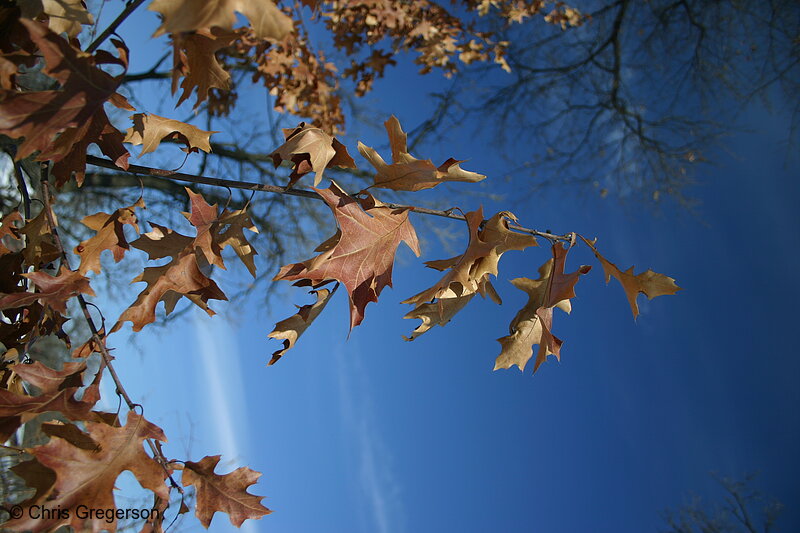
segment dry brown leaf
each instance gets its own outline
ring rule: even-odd
[[[384,124],[389,137],[393,163],[389,166],[374,149],[358,143],[358,150],[376,169],[373,187],[407,191],[416,191],[432,188],[447,181],[477,182],[483,180],[487,176],[460,169],[460,161],[451,158],[437,168],[430,160],[421,160],[414,157],[407,151],[407,137],[398,120],[393,114]]]
[[[230,74],[222,68],[215,55],[217,51],[228,46],[240,35],[236,32],[227,31],[219,28],[197,30],[195,33],[181,33],[173,35],[173,50],[172,93],[177,92],[179,79],[183,77],[180,87],[183,91],[176,105],[177,107],[186,100],[196,88],[197,96],[194,109],[207,99],[209,90],[213,88],[228,92],[231,86]]]
[[[436,298],[455,298],[479,292],[485,285],[484,279],[488,274],[497,275],[499,261],[503,253],[513,250],[523,250],[528,247],[538,245],[534,236],[512,231],[509,227],[509,220],[516,221],[516,217],[508,212],[497,213],[480,229],[483,218],[482,208],[465,215],[469,231],[469,241],[465,254],[449,259],[426,262],[426,265],[434,269],[447,271],[444,277],[432,287],[402,302],[403,303],[420,304],[428,302]]]
[[[95,515],[91,518],[84,520],[85,513],[76,512],[79,505],[89,509],[101,509],[116,510],[114,491],[116,480],[123,471],[131,471],[141,486],[151,491],[161,499],[168,499],[170,493],[165,483],[166,472],[158,462],[145,453],[143,446],[144,439],[166,440],[162,430],[132,410],[124,427],[114,427],[101,423],[87,423],[88,437],[99,444],[99,449],[92,450],[82,449],[59,437],[52,438],[48,444],[34,448],[29,451],[41,465],[55,472],[57,478],[51,488],[42,490],[36,500],[26,502],[28,506],[37,505],[39,509],[23,508],[22,518],[11,520],[2,525],[7,529],[17,531],[52,531],[63,525],[71,526],[77,531],[116,531],[117,521],[113,513],[109,522],[102,516]],[[58,508],[67,512],[57,512]]]
[[[199,462],[186,461],[182,476],[182,486],[194,485],[196,492],[196,515],[204,527],[208,528],[216,512],[223,512],[227,513],[232,524],[239,528],[246,519],[257,519],[272,512],[261,504],[262,497],[251,494],[246,489],[256,483],[261,474],[246,467],[241,467],[228,474],[220,475],[214,472],[220,460],[220,455],[205,457]]]
[[[124,141],[136,145],[143,145],[140,156],[154,151],[164,139],[174,139],[184,144],[186,152],[195,152],[199,149],[211,153],[210,136],[217,131],[205,131],[189,124],[152,114],[137,113],[131,116],[134,125],[127,130]]]
[[[49,263],[59,258],[61,254],[55,243],[55,239],[51,232],[45,210],[42,210],[37,216],[27,222],[19,231],[25,238],[26,245],[22,252],[26,264],[36,268]]]
[[[402,240],[419,256],[420,252],[416,233],[408,218],[408,210],[388,208],[369,195],[363,200],[357,201],[332,182],[328,189],[315,189],[332,210],[341,232],[335,246],[304,262],[285,265],[274,279],[297,280],[315,286],[329,280],[337,280],[344,284],[350,297],[350,328],[357,326],[363,320],[365,307],[370,302],[376,302],[380,293],[385,286],[391,286],[391,274],[397,248]],[[323,244],[331,245],[330,240]]]
[[[415,328],[411,335],[407,337],[403,336],[404,340],[411,341],[417,338],[429,330],[436,325],[443,326],[450,322],[455,315],[464,308],[476,294],[472,293],[463,296],[450,298],[443,298],[431,303],[426,303],[420,304],[413,310],[402,318],[411,319],[417,318],[422,320],[421,324]]]
[[[218,226],[227,228],[218,233],[216,239],[219,245],[222,250],[229,246],[231,247],[254,278],[256,277],[255,255],[258,255],[257,251],[248,242],[243,230],[245,229],[258,234],[258,230],[252,222],[245,209],[230,211],[224,211],[220,217]]]
[[[356,168],[354,161],[347,151],[345,146],[319,128],[300,123],[299,127],[292,129],[284,129],[285,142],[271,154],[275,167],[279,166],[283,160],[293,162],[293,168],[287,188],[293,186],[301,177],[310,172],[315,172],[314,187],[318,186],[323,177],[324,170],[333,166],[337,166],[345,168]]]
[[[83,25],[90,25],[94,24],[93,16],[87,12],[82,0],[16,0],[23,17],[33,19],[45,14],[50,29],[57,34],[66,32],[69,37],[76,37],[81,31]]]
[[[235,12],[241,13],[247,17],[256,36],[260,39],[280,40],[293,30],[293,20],[286,15],[270,0],[217,0],[210,2],[206,0],[154,0],[147,9],[163,14],[164,19],[162,24],[155,33],[154,37],[167,33],[189,32],[214,26],[226,29],[231,29],[236,19]]]
[[[2,240],[6,239],[9,241],[20,241],[20,227],[17,225],[23,223],[23,218],[19,211],[14,211],[2,217],[0,221],[0,256],[1,256],[11,253],[11,248],[10,250]]]
[[[569,299],[575,297],[574,288],[580,276],[589,272],[592,267],[582,266],[572,274],[565,274],[564,269],[568,249],[559,244],[554,244],[552,248],[553,257],[540,267],[538,279],[518,278],[511,281],[513,285],[528,294],[528,301],[516,315],[509,326],[510,335],[498,339],[501,345],[501,354],[497,357],[494,369],[509,368],[515,364],[522,372],[533,353],[533,345],[538,343],[539,347],[534,367],[534,374],[551,353],[560,359],[560,351],[563,341],[552,334],[553,308],[557,307],[568,313],[572,310]]]
[[[657,273],[649,269],[639,274],[634,275],[634,266],[623,272],[614,264],[603,257],[594,246],[595,242],[588,240],[581,235],[582,240],[590,247],[602,266],[607,284],[613,276],[620,282],[624,290],[634,318],[638,317],[639,309],[636,300],[639,293],[643,293],[650,299],[663,295],[672,295],[682,289],[676,285],[674,279],[665,275]]]
[[[37,301],[52,308],[62,314],[66,314],[66,300],[79,294],[95,295],[89,284],[89,280],[78,272],[69,270],[66,266],[62,266],[58,276],[53,276],[41,271],[34,272],[22,275],[34,283],[38,292],[20,292],[8,294],[0,294],[0,309],[7,309],[27,306]]]
[[[271,359],[267,365],[271,365],[278,361],[286,352],[294,346],[297,340],[324,309],[333,293],[336,289],[331,290],[322,288],[324,289],[310,291],[310,293],[316,295],[316,301],[312,304],[299,307],[297,313],[277,323],[274,329],[267,337],[278,339],[284,339],[284,344],[283,348],[274,352]]]
[[[89,270],[99,274],[101,270],[100,259],[102,251],[107,250],[111,251],[115,262],[119,262],[130,248],[124,233],[124,225],[131,225],[139,233],[138,220],[135,213],[135,207],[145,209],[144,199],[140,198],[133,205],[119,209],[112,214],[101,212],[85,217],[81,221],[84,225],[98,233],[92,237],[80,243],[73,251],[82,258],[77,272],[85,275]]]

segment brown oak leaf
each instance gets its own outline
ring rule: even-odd
[[[236,19],[235,12],[241,13],[247,17],[256,36],[260,39],[282,40],[293,28],[292,19],[285,14],[270,0],[216,0],[212,2],[205,0],[154,0],[147,9],[163,14],[164,19],[162,24],[155,33],[154,37],[167,33],[189,32],[214,26],[226,29],[231,29]]]
[[[76,37],[81,31],[83,25],[90,25],[94,24],[93,16],[87,12],[82,0],[17,0],[22,16],[26,18],[33,19],[42,15],[46,17],[48,26],[54,33],[58,34],[66,32],[69,37]]]
[[[121,208],[111,214],[100,212],[83,218],[81,222],[96,233],[94,236],[82,242],[75,248],[74,252],[79,255],[81,260],[78,270],[83,275],[90,271],[97,273],[101,271],[100,259],[101,253],[105,250],[111,251],[115,262],[119,262],[130,247],[124,234],[124,225],[130,225],[139,233],[138,220],[135,213],[135,208],[146,208],[143,199],[139,198],[133,205]]]
[[[421,304],[426,303],[436,298],[454,298],[478,292],[484,293],[487,288],[484,278],[489,274],[497,275],[499,261],[503,253],[513,250],[523,250],[528,247],[538,245],[534,236],[515,232],[509,228],[509,221],[517,221],[516,217],[508,212],[497,213],[480,229],[483,218],[482,207],[465,215],[469,231],[469,241],[466,251],[462,255],[449,259],[426,262],[426,265],[434,269],[447,271],[444,277],[432,287],[402,302],[402,303]]]
[[[155,151],[163,139],[174,139],[184,144],[186,152],[195,152],[199,149],[207,153],[211,151],[210,136],[217,131],[205,131],[189,124],[152,114],[137,113],[131,116],[134,125],[127,130],[124,142],[130,143],[134,145],[144,145],[139,156]]]
[[[408,218],[408,210],[387,207],[368,194],[365,199],[358,201],[344,192],[335,182],[327,189],[314,189],[333,211],[340,232],[337,242],[326,241],[327,248],[318,255],[304,262],[285,265],[273,279],[302,281],[315,287],[329,280],[339,280],[347,289],[350,299],[350,330],[362,322],[366,305],[370,302],[376,302],[380,293],[385,286],[391,286],[391,277],[395,254],[400,242],[404,241],[418,257],[420,252],[416,233]]]
[[[301,177],[310,172],[315,172],[314,187],[318,186],[323,177],[324,170],[333,166],[338,166],[344,168],[357,168],[354,161],[343,144],[320,129],[301,122],[295,129],[288,128],[284,129],[285,142],[271,154],[275,167],[279,166],[282,161],[290,161],[294,164],[287,188],[293,186]]]
[[[219,28],[200,29],[193,33],[183,33],[173,34],[173,49],[172,94],[177,92],[179,79],[184,78],[180,85],[182,92],[177,104],[178,106],[186,100],[196,88],[197,92],[197,97],[194,107],[196,108],[208,98],[208,93],[212,88],[224,91],[230,90],[231,84],[230,74],[221,66],[216,56],[217,51],[228,46],[238,37],[240,33],[223,30]]]
[[[19,231],[25,238],[26,245],[22,252],[26,264],[37,268],[58,259],[61,255],[51,231],[45,210],[42,210],[37,216],[27,222]]]
[[[226,228],[218,233],[216,239],[219,245],[222,250],[230,246],[254,278],[256,276],[255,255],[258,255],[257,251],[251,246],[246,237],[243,230],[245,229],[258,234],[258,229],[256,228],[245,209],[230,211],[223,211],[220,217],[219,226]]]
[[[533,345],[538,343],[539,347],[534,367],[534,374],[550,354],[554,355],[560,360],[560,351],[563,341],[552,334],[553,309],[557,307],[568,313],[571,311],[570,298],[575,297],[574,287],[580,277],[592,269],[588,266],[582,266],[575,272],[568,274],[564,273],[566,257],[569,249],[555,243],[552,248],[553,257],[539,268],[539,277],[536,281],[528,278],[516,278],[511,281],[514,286],[528,294],[528,301],[516,315],[509,326],[510,335],[498,339],[501,345],[501,354],[497,357],[494,369],[509,368],[515,364],[522,372],[533,353]]]
[[[36,500],[26,502],[28,506],[37,505],[37,509],[23,508],[22,517],[5,522],[4,527],[16,531],[52,531],[63,525],[71,526],[77,531],[116,531],[118,521],[113,513],[109,522],[105,516],[94,515],[84,519],[85,513],[76,512],[79,506],[91,509],[101,509],[116,510],[114,495],[115,484],[120,474],[126,470],[132,472],[142,487],[153,492],[157,497],[166,500],[169,496],[164,468],[144,451],[143,439],[166,440],[162,430],[131,410],[124,427],[115,427],[102,423],[87,423],[88,437],[98,444],[98,449],[87,450],[59,437],[52,438],[48,444],[33,448],[29,451],[41,465],[55,472],[56,478],[51,488],[43,490]],[[68,512],[57,512],[58,508]]]
[[[169,256],[173,257],[172,261],[164,265],[146,268],[133,282],[144,282],[148,285],[139,295],[134,303],[122,313],[111,332],[118,331],[126,320],[132,322],[134,331],[139,331],[146,325],[155,321],[155,308],[160,301],[164,302],[167,314],[171,313],[181,296],[186,297],[210,315],[215,313],[206,305],[210,299],[227,300],[227,298],[215,282],[203,273],[198,264],[197,255],[193,245],[194,239],[179,234],[167,228],[152,223],[153,231],[144,234],[130,245],[148,252],[151,259]]]
[[[331,290],[322,288],[324,289],[314,290],[309,292],[316,295],[316,301],[312,304],[299,307],[297,313],[277,323],[274,329],[267,337],[278,339],[284,339],[284,347],[274,352],[271,359],[267,365],[271,365],[278,361],[286,352],[294,346],[298,339],[324,309],[336,289]]]
[[[582,240],[591,248],[594,254],[600,262],[604,271],[606,283],[610,281],[612,276],[616,278],[622,286],[634,317],[638,317],[639,313],[638,305],[636,300],[639,293],[643,293],[650,299],[663,295],[672,295],[682,289],[676,285],[674,279],[665,275],[657,273],[649,269],[644,272],[634,275],[634,265],[624,272],[601,255],[594,246],[595,242],[588,240],[581,235]]]
[[[261,474],[246,467],[241,467],[228,474],[221,475],[214,472],[221,456],[205,456],[200,462],[186,461],[181,479],[183,486],[194,485],[196,492],[196,515],[204,527],[208,528],[216,512],[223,512],[227,513],[232,524],[239,528],[246,519],[258,519],[272,512],[261,504],[262,497],[251,494],[246,489],[256,483]]]
[[[4,239],[10,241],[20,241],[19,233],[20,227],[16,224],[20,224],[24,221],[19,211],[14,211],[2,217],[0,221],[0,256],[1,256],[11,253],[12,250],[8,248],[4,242]]]
[[[0,294],[0,309],[7,309],[27,306],[37,301],[52,308],[62,314],[66,314],[66,300],[79,294],[96,295],[89,284],[89,280],[78,272],[69,270],[66,266],[62,266],[58,276],[53,276],[41,271],[23,274],[35,284],[37,292],[20,292],[8,294]]]
[[[90,121],[95,113],[102,108],[103,103],[114,95],[123,75],[114,77],[98,68],[95,63],[117,63],[127,68],[127,50],[119,40],[112,40],[118,48],[120,59],[114,58],[109,52],[99,51],[96,56],[88,55],[73,47],[65,40],[42,24],[31,20],[20,19],[20,23],[27,29],[30,38],[38,47],[45,59],[45,66],[42,72],[59,82],[61,89],[35,92],[15,92],[6,96],[0,104],[0,132],[13,138],[25,137],[19,146],[15,158],[19,160],[38,150],[44,152],[50,150],[54,136],[70,127],[78,127]],[[63,145],[58,154],[50,154],[53,160],[66,156],[72,146]]]
[[[407,191],[417,191],[431,188],[448,181],[475,182],[483,180],[487,176],[463,170],[460,166],[461,161],[451,158],[438,167],[433,164],[431,160],[420,160],[408,153],[406,133],[402,129],[398,119],[393,114],[384,124],[388,134],[392,155],[392,165],[387,164],[381,156],[374,149],[358,142],[358,150],[376,169],[373,187]]]

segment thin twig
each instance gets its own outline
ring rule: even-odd
[[[130,164],[127,170],[117,167],[113,161],[94,156],[87,155],[87,163],[96,166],[112,169],[118,172],[125,172],[133,174],[143,174],[169,180],[175,180],[214,186],[289,195],[318,200],[323,200],[316,192],[307,190],[287,188],[272,185],[235,180],[231,180],[202,176]],[[451,210],[438,210],[415,206],[391,203],[383,204],[394,209],[408,209],[416,213],[465,221],[464,215],[455,213]],[[571,234],[559,235],[527,228],[514,224],[508,225],[513,230],[557,241],[571,242]]]
[[[93,53],[103,42],[107,38],[114,33],[124,20],[144,2],[144,0],[135,0],[127,5],[120,15],[87,47],[86,52]]]
[[[105,365],[114,381],[118,395],[124,400],[129,409],[133,411],[139,404],[134,403],[124,387],[112,363],[112,358],[92,318],[87,302],[81,294],[77,294],[77,298],[84,317],[90,329],[92,337]],[[48,224],[56,245],[61,255],[63,265],[71,270],[69,259],[58,233],[50,202],[49,165],[45,161],[41,166],[41,180],[44,208]],[[177,489],[182,495],[183,489],[176,482],[167,466],[167,460],[150,438],[146,440],[157,462],[161,465],[171,482],[172,487]]]

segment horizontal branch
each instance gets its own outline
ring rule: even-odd
[[[307,198],[321,201],[322,197],[313,191],[301,189],[287,188],[266,184],[216,178],[190,174],[174,171],[130,164],[127,170],[117,167],[113,161],[95,156],[87,155],[87,163],[92,165],[132,174],[141,174],[168,180],[174,180],[220,187],[273,193]],[[464,221],[467,220],[464,216],[454,212],[454,209],[444,210],[438,210],[415,206],[391,203],[383,203],[388,207],[396,209],[408,209],[416,213],[435,216]],[[545,238],[550,240],[572,242],[572,234],[558,235],[527,228],[514,224],[508,225],[513,230]]]

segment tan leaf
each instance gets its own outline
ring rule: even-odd
[[[497,275],[499,261],[503,253],[513,250],[522,250],[531,246],[538,246],[534,236],[515,232],[509,228],[509,220],[516,221],[516,217],[508,212],[496,213],[481,230],[480,225],[483,221],[482,208],[465,214],[469,232],[469,241],[466,251],[460,256],[449,259],[425,262],[427,266],[440,270],[446,270],[444,277],[432,287],[402,302],[416,304],[426,303],[436,298],[455,298],[478,292],[484,284],[483,280],[488,274]]]
[[[391,274],[397,248],[402,240],[419,256],[420,252],[416,234],[408,218],[408,211],[386,207],[370,196],[359,202],[345,193],[340,187],[333,182],[328,189],[315,189],[332,210],[341,232],[339,239],[333,247],[302,263],[289,264],[283,267],[274,279],[306,281],[314,287],[328,280],[337,280],[344,284],[350,297],[350,329],[361,323],[366,305],[370,302],[376,302],[381,291],[387,285],[391,286]]]
[[[220,460],[220,455],[204,457],[199,463],[186,461],[182,476],[182,486],[194,485],[196,492],[196,515],[204,527],[208,528],[216,512],[223,512],[227,513],[232,524],[239,528],[246,519],[257,519],[272,512],[261,504],[262,497],[251,494],[246,489],[256,483],[261,474],[246,467],[241,467],[228,474],[220,475],[214,472]]]
[[[196,108],[207,99],[209,90],[213,88],[225,91],[230,89],[231,81],[230,74],[222,68],[215,55],[217,51],[228,46],[238,37],[238,33],[223,30],[219,28],[201,29],[193,33],[179,33],[173,35],[173,47],[172,94],[178,90],[178,81],[183,77],[180,87],[183,91],[176,106],[182,104],[191,94],[196,87],[197,97],[194,107]]]
[[[602,265],[607,283],[614,277],[621,283],[634,317],[638,317],[639,309],[636,300],[639,293],[645,294],[649,299],[663,295],[672,295],[682,289],[676,285],[674,278],[648,270],[634,276],[634,266],[623,272],[617,266],[606,259],[595,248],[594,243],[581,236],[582,240],[589,246]]]
[[[538,343],[539,347],[534,368],[534,374],[550,354],[560,359],[560,351],[563,341],[552,334],[553,308],[557,307],[568,313],[572,310],[569,299],[575,296],[574,287],[580,276],[589,272],[592,267],[582,266],[575,272],[565,275],[564,270],[568,249],[559,244],[554,244],[552,248],[553,257],[539,268],[539,277],[536,281],[528,278],[517,278],[511,281],[514,286],[528,294],[528,301],[516,315],[509,326],[510,335],[498,339],[501,345],[501,354],[497,357],[494,369],[509,368],[515,364],[522,372],[533,353],[533,345]]]
[[[124,141],[136,145],[143,145],[140,156],[154,151],[164,139],[174,139],[186,145],[185,151],[195,152],[199,149],[211,153],[210,136],[217,131],[205,131],[189,124],[151,114],[138,113],[131,116],[134,125],[127,130]]]
[[[92,237],[80,243],[73,251],[82,258],[77,272],[85,275],[89,270],[99,274],[101,270],[100,259],[102,251],[107,250],[111,251],[115,262],[119,262],[130,248],[124,233],[124,225],[131,225],[139,233],[138,220],[135,213],[135,207],[145,208],[144,199],[140,198],[133,205],[119,209],[112,214],[101,212],[85,217],[81,221],[84,225],[97,233]]]
[[[259,253],[250,245],[244,233],[244,228],[258,234],[258,230],[252,222],[245,209],[230,211],[224,211],[221,216],[219,222],[220,227],[227,226],[217,237],[217,241],[222,250],[230,246],[254,278],[256,275],[256,270],[254,257]]]
[[[95,23],[91,14],[87,12],[81,0],[17,0],[23,17],[33,19],[42,14],[46,15],[49,28],[56,34],[66,32],[69,37],[76,37],[81,31],[83,25],[91,25]]]
[[[403,338],[408,341],[414,340],[429,330],[436,325],[443,326],[447,324],[458,312],[464,308],[476,294],[472,293],[463,296],[450,298],[443,298],[431,303],[426,303],[420,304],[413,310],[402,318],[411,319],[417,318],[423,321],[412,333],[409,337],[404,336]]]
[[[315,172],[314,187],[318,186],[323,177],[324,170],[333,166],[349,168],[356,168],[355,163],[348,153],[345,146],[319,128],[300,123],[299,127],[292,129],[284,129],[285,142],[271,154],[275,167],[279,166],[282,161],[292,161],[293,168],[287,188],[293,186],[301,177],[310,172]]]
[[[189,32],[214,26],[226,29],[231,29],[236,19],[235,12],[241,13],[247,17],[257,37],[261,39],[280,40],[293,30],[292,19],[279,10],[271,0],[154,0],[147,9],[161,13],[165,20],[155,33],[154,37],[167,33]]]
[[[71,526],[77,531],[116,531],[117,521],[114,512],[116,508],[114,497],[115,484],[120,474],[126,470],[132,472],[141,486],[163,499],[169,498],[165,470],[143,450],[143,439],[166,441],[162,430],[132,410],[124,427],[114,427],[101,423],[87,423],[88,437],[100,445],[98,449],[90,450],[77,447],[67,440],[58,437],[52,438],[48,444],[31,449],[31,453],[41,465],[55,472],[57,478],[51,488],[30,504],[39,507],[23,509],[22,517],[5,523],[3,527],[16,531],[52,531],[63,525]],[[89,509],[102,509],[111,510],[111,520],[107,521],[105,516],[95,515],[84,520],[85,513],[77,512],[79,506]]]
[[[0,309],[7,309],[27,306],[37,301],[52,308],[62,314],[66,314],[66,300],[79,294],[95,295],[89,284],[89,280],[78,272],[69,270],[63,265],[59,274],[55,277],[41,271],[23,274],[35,284],[37,292],[22,292],[7,294],[0,294]]]
[[[449,181],[476,182],[483,180],[487,176],[460,169],[460,161],[451,158],[438,167],[433,164],[431,160],[421,160],[414,157],[407,151],[407,137],[396,117],[392,115],[384,124],[389,136],[393,164],[389,165],[383,159],[374,149],[358,143],[358,150],[376,169],[376,173],[372,187],[409,191],[416,191],[432,188],[441,183]]]
[[[324,289],[310,291],[310,293],[315,294],[317,299],[315,303],[303,306],[298,308],[298,312],[290,317],[277,323],[274,329],[267,337],[278,339],[284,339],[284,344],[283,348],[274,352],[271,359],[267,365],[271,365],[278,361],[286,352],[294,346],[297,340],[324,309],[333,293],[336,289],[331,290],[322,288]]]
[[[37,268],[58,259],[61,255],[54,238],[51,232],[45,210],[42,210],[37,216],[27,222],[19,231],[25,238],[26,245],[22,252],[26,264]]]
[[[23,223],[23,218],[19,211],[14,211],[2,217],[0,221],[0,256],[2,256],[12,252],[3,241],[5,239],[8,241],[20,241],[19,231],[20,229],[16,223]],[[22,242],[18,242],[21,248]]]

